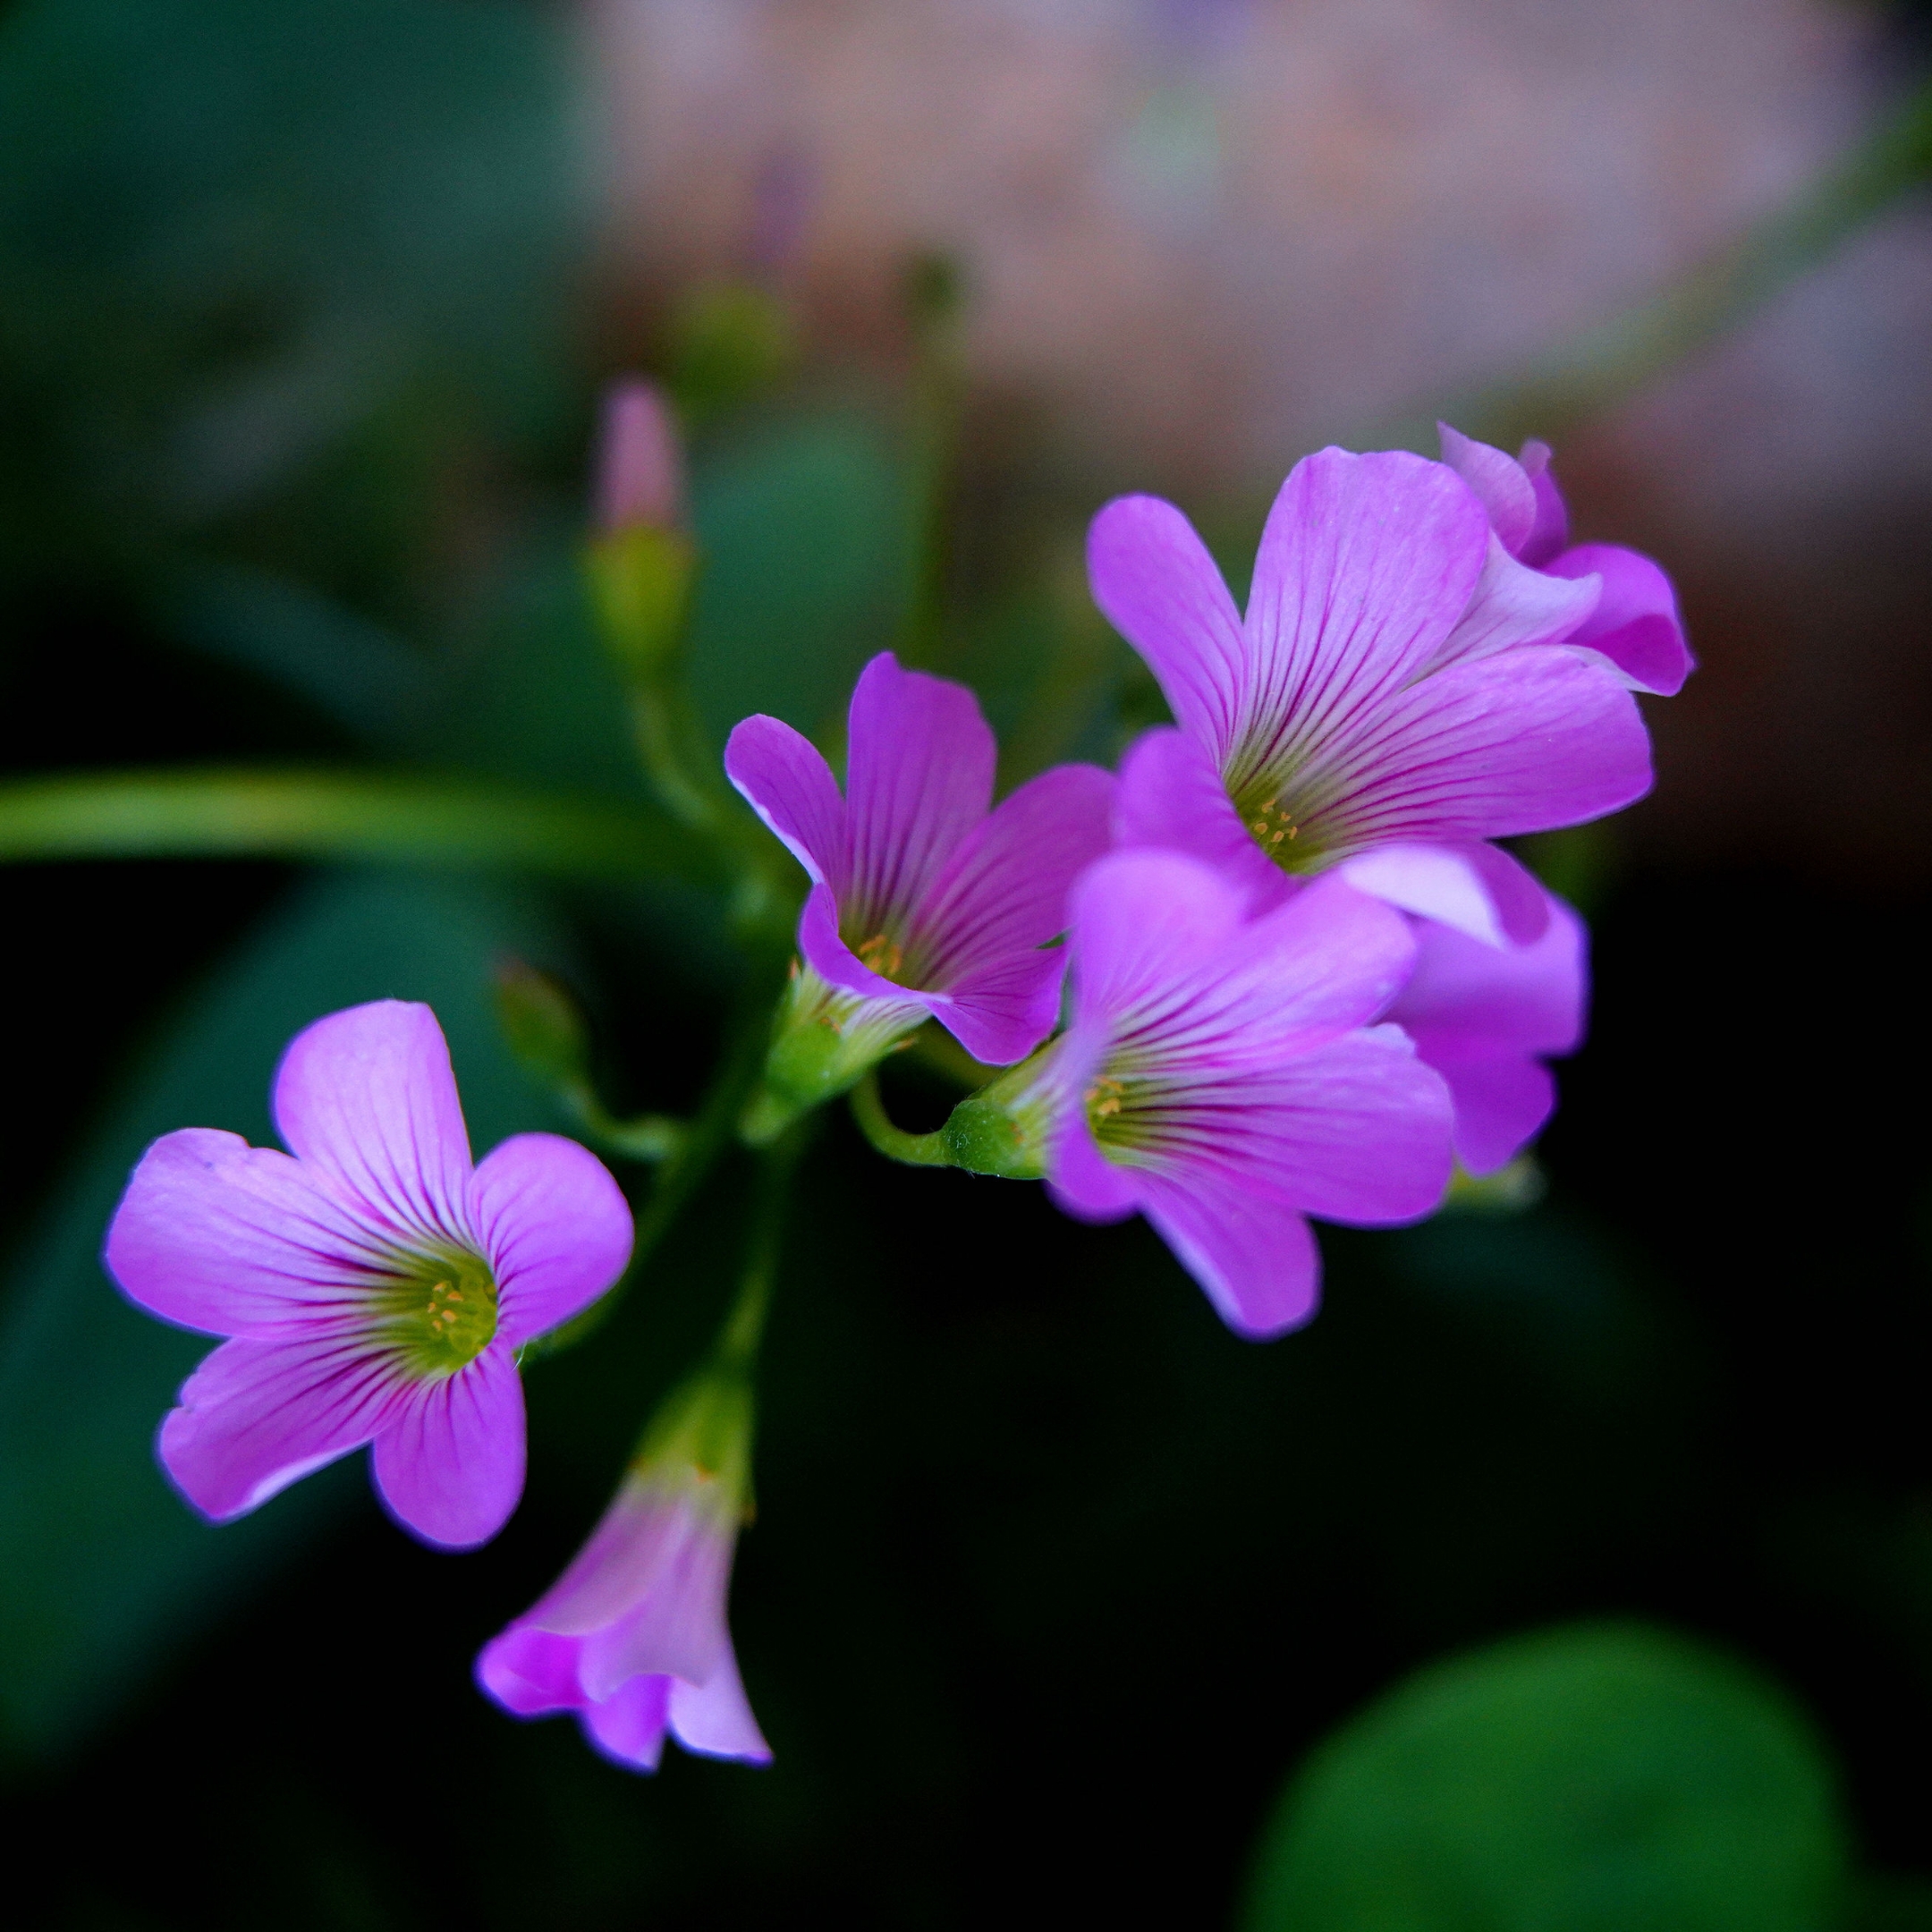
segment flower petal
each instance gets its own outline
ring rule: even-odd
[[[1556,1097],[1555,1081],[1547,1068],[1533,1057],[1501,1055],[1492,1058],[1455,1063],[1441,1068],[1455,1107],[1454,1141],[1457,1156],[1469,1174],[1481,1177],[1504,1166],[1534,1138],[1554,1111]]]
[[[1088,558],[1091,590],[1098,608],[1149,665],[1181,724],[1206,747],[1218,766],[1233,746],[1247,673],[1241,619],[1217,566],[1181,511],[1152,496],[1136,496],[1115,499],[1099,511],[1089,532]]]
[[[1626,805],[1647,792],[1651,780],[1648,740],[1633,699],[1608,667],[1565,646],[1520,650],[1449,666],[1402,695],[1369,729],[1332,750],[1324,779],[1339,802],[1309,820],[1326,843],[1360,849],[1394,841],[1434,843],[1482,840],[1577,824]]]
[[[205,1358],[180,1391],[180,1405],[164,1419],[157,1439],[158,1455],[172,1479],[196,1508],[220,1522],[255,1508],[303,1476],[370,1441],[391,1415],[400,1394],[394,1372],[358,1338],[337,1336],[318,1342],[238,1339],[227,1342]]]
[[[1596,607],[1568,641],[1586,646],[1610,659],[1634,687],[1660,695],[1675,695],[1696,664],[1685,641],[1674,589],[1666,573],[1650,558],[1619,546],[1585,545],[1563,552],[1545,566],[1553,578],[1572,579],[1598,575],[1604,588]]]
[[[1585,573],[1573,580],[1530,570],[1510,556],[1493,534],[1483,572],[1469,607],[1438,652],[1424,669],[1425,674],[1453,662],[1469,661],[1513,648],[1568,640],[1589,619],[1597,604],[1602,585]]]
[[[1174,727],[1156,727],[1137,740],[1124,758],[1114,798],[1114,834],[1122,847],[1145,846],[1182,852],[1204,861],[1244,890],[1250,912],[1264,911],[1289,897],[1296,883],[1262,852],[1242,823],[1208,750],[1195,738]]]
[[[850,894],[840,892],[842,922],[888,932],[908,921],[962,838],[987,815],[991,803],[996,757],[994,737],[971,691],[963,685],[901,668],[890,652],[875,657],[860,675],[850,708],[847,792],[852,856]]]
[[[435,1233],[474,1245],[464,1217],[465,1188],[472,1167],[469,1144],[446,1044],[432,1010],[420,1004],[385,999],[337,1013],[312,1023],[288,1046],[275,1076],[273,1103],[277,1129],[292,1152],[339,1183],[376,1223],[401,1238]]]
[[[631,1254],[634,1231],[630,1208],[612,1175],[597,1157],[575,1141],[550,1133],[526,1133],[501,1142],[476,1168],[469,1187],[469,1216],[499,1287],[498,1336],[511,1349],[566,1320],[606,1291],[621,1275]]]
[[[725,1606],[736,1526],[717,1526],[688,1514],[665,1527],[671,1533],[651,1552],[649,1572],[632,1580],[631,1604],[625,1616],[585,1634],[580,1672],[585,1692],[600,1701],[633,1676],[666,1674],[698,1682],[709,1674],[726,1645]]]
[[[1017,790],[966,836],[927,894],[914,919],[909,948],[920,958],[920,985],[943,991],[979,970],[1045,945],[1066,930],[1068,891],[1075,877],[1109,847],[1113,775],[1091,765],[1066,765],[1047,771]]]
[[[1056,1206],[1074,1217],[1097,1225],[1124,1219],[1141,1205],[1134,1171],[1109,1162],[1097,1145],[1084,1115],[1084,1108],[1077,1103],[1069,1108],[1054,1143],[1049,1169],[1048,1190]]]
[[[380,1496],[397,1521],[424,1541],[446,1548],[469,1548],[487,1541],[499,1530],[520,1500],[525,1476],[525,1415],[521,1388],[513,1357],[500,1339],[452,1377],[413,1385],[374,1441],[372,1471]]]
[[[1481,500],[1496,535],[1509,555],[1517,555],[1530,538],[1537,520],[1538,500],[1530,478],[1518,461],[1501,450],[1461,434],[1445,422],[1436,423],[1443,462],[1458,473]]]
[[[1236,1184],[1206,1187],[1151,1184],[1145,1209],[1148,1218],[1233,1330],[1249,1339],[1268,1339],[1307,1322],[1317,1309],[1321,1259],[1308,1220],[1277,1197],[1256,1194]]]
[[[517,1623],[484,1646],[476,1661],[475,1673],[479,1686],[491,1697],[516,1716],[528,1716],[578,1708],[584,1701],[577,1678],[580,1640]]]
[[[1418,922],[1418,967],[1388,1015],[1414,1038],[1419,1055],[1443,1073],[1455,1102],[1455,1147],[1464,1166],[1474,1174],[1492,1172],[1511,1159],[1545,1123],[1555,1103],[1555,1085],[1538,1056],[1572,1052],[1581,1036],[1587,982],[1587,932],[1574,912],[1551,895],[1549,924],[1542,940],[1530,946],[1496,948],[1428,920]]]
[[[1568,514],[1565,502],[1556,484],[1551,466],[1552,451],[1546,443],[1532,438],[1524,443],[1518,458],[1530,479],[1537,498],[1537,522],[1517,553],[1521,561],[1533,568],[1542,569],[1568,545]]]
[[[849,882],[850,857],[847,809],[826,759],[808,740],[788,724],[763,714],[741,720],[728,738],[724,762],[728,778],[766,825],[797,858],[815,884],[828,883],[835,894],[844,892]]]
[[[589,1704],[580,1714],[585,1734],[604,1755],[631,1768],[655,1772],[659,1764],[667,1720],[671,1684],[664,1676],[632,1678],[603,1704]]]
[[[814,886],[801,912],[798,932],[799,948],[806,962],[830,984],[872,1004],[867,1018],[888,1024],[897,1019],[908,1027],[920,1023],[936,1007],[932,996],[888,980],[860,961],[841,936],[838,925],[839,909],[828,886]]]
[[[1541,886],[1518,861],[1499,848],[1479,842],[1426,845],[1404,843],[1378,846],[1344,860],[1335,870],[1352,886],[1401,910],[1456,929],[1492,947],[1532,945],[1547,929],[1550,901]]]
[[[1489,521],[1476,496],[1451,470],[1402,451],[1357,455],[1331,447],[1297,463],[1274,504],[1259,546],[1246,623],[1251,667],[1238,722],[1234,766],[1224,764],[1224,776],[1236,792],[1248,775],[1301,755],[1378,709],[1435,657],[1470,603],[1488,550]]]
[[[670,1685],[668,1715],[670,1728],[685,1750],[707,1755],[769,1764],[773,1755],[758,1725],[744,1691],[732,1647],[728,1640],[717,1664],[701,1684],[676,1679]]]
[[[360,1274],[384,1261],[362,1224],[338,1197],[317,1186],[297,1161],[279,1150],[253,1148],[239,1136],[214,1130],[187,1129],[161,1137],[137,1165],[106,1238],[103,1263],[130,1299],[164,1319],[211,1334],[293,1337],[355,1316],[361,1303]]]

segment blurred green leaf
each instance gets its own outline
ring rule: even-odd
[[[1808,1725],[1775,1688],[1730,1658],[1657,1629],[1595,1625],[1538,1633],[1436,1665],[1396,1687],[1324,1743],[1294,1781],[1263,1838],[1245,1932],[1820,1932],[1838,1903],[1847,1859],[1833,1773]]]
[[[563,40],[535,7],[480,0],[30,0],[0,17],[0,359],[14,396],[15,462],[4,479],[22,561],[34,564],[29,533],[55,525],[119,548],[154,532],[236,515],[340,451],[400,405],[413,421],[404,441],[423,447],[482,419],[512,430],[567,406],[563,347],[587,211]],[[335,516],[308,517],[284,533],[300,548],[341,555],[421,512],[384,488],[396,439],[377,434],[357,478],[338,477]]]
[[[302,1483],[239,1524],[211,1529],[171,1492],[151,1458],[151,1437],[181,1379],[212,1343],[142,1316],[115,1293],[96,1258],[106,1225],[131,1165],[153,1137],[182,1125],[218,1125],[272,1143],[265,1104],[273,1068],[289,1037],[319,1014],[377,996],[421,998],[434,1006],[450,1040],[473,1144],[479,1152],[513,1131],[550,1123],[547,1104],[503,1046],[490,1004],[490,969],[507,952],[558,950],[539,910],[516,896],[444,880],[346,876],[310,884],[201,991],[80,1159],[15,1266],[0,1318],[0,1736],[12,1750],[41,1756],[66,1750],[103,1720],[165,1654],[366,1494],[358,1459]]]
[[[702,560],[691,635],[691,675],[704,722],[719,741],[741,717],[761,710],[809,733],[840,725],[856,673],[871,656],[891,646],[911,582],[916,533],[908,467],[882,427],[860,414],[808,415],[760,428],[702,453],[692,472],[692,513]]]
[[[0,862],[87,857],[256,855],[515,869],[586,877],[640,877],[656,875],[704,883],[715,876],[707,852],[664,819],[640,809],[483,784],[369,773],[215,770],[92,774],[0,783]]]

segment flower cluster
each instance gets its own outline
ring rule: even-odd
[[[816,748],[778,719],[750,717],[730,736],[725,775],[808,875],[793,971],[738,1134],[783,1181],[802,1113],[847,1090],[874,1141],[897,1157],[1044,1182],[1061,1208],[1088,1222],[1144,1216],[1237,1333],[1270,1337],[1309,1319],[1320,1291],[1313,1219],[1385,1226],[1432,1212],[1453,1177],[1505,1166],[1543,1126],[1555,1099],[1548,1063],[1581,1036],[1588,945],[1582,922],[1496,841],[1579,824],[1631,802],[1651,782],[1648,739],[1632,692],[1672,693],[1691,668],[1668,580],[1650,561],[1612,546],[1572,546],[1543,445],[1511,456],[1444,428],[1443,459],[1325,450],[1294,468],[1267,521],[1244,613],[1180,511],[1139,496],[1106,505],[1089,537],[1093,597],[1155,674],[1174,718],[1128,746],[1118,775],[1076,764],[1047,771],[994,806],[996,744],[970,691],[877,657],[851,699],[844,789]],[[609,1172],[575,1140],[523,1133],[473,1164],[445,1039],[428,1008],[386,1000],[319,1019],[288,1046],[273,1089],[283,1153],[209,1128],[169,1133],[142,1157],[107,1234],[105,1264],[128,1297],[162,1318],[220,1337],[159,1428],[159,1459],[191,1504],[223,1521],[366,1444],[381,1501],[402,1527],[439,1547],[472,1547],[504,1526],[524,1483],[521,1351],[587,1309],[624,1274],[634,1240],[630,1208]],[[668,1731],[692,1750],[760,1762],[770,1756],[742,1688],[724,1611],[736,1536],[750,1504],[751,1364],[775,1263],[778,1208],[756,1223],[743,1288],[713,1360],[660,1408],[607,1514],[554,1587],[482,1650],[478,1682],[512,1713],[574,1712],[606,1756],[650,1769]],[[668,676],[691,569],[667,419],[647,393],[619,394],[590,576],[638,705],[647,759],[669,760]],[[871,1070],[931,1021],[989,1072],[936,1135],[901,1134],[880,1111]],[[572,1013],[531,975],[587,1131],[632,1159],[683,1159],[694,1140],[659,1117],[627,1129],[595,1106]],[[671,768],[660,789],[691,825],[715,825],[729,800]]]

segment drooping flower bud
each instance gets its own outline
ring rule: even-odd
[[[657,1768],[667,1729],[690,1751],[762,1763],[771,1755],[745,1699],[727,1626],[725,1606],[736,1536],[749,1512],[752,1397],[743,1376],[722,1364],[701,1373],[670,1396],[647,1432],[619,1492],[587,1544],[551,1589],[479,1654],[476,1676],[486,1692],[517,1716],[575,1712],[591,1744],[614,1760],[644,1771]]]
[[[695,567],[695,551],[683,525],[683,459],[680,436],[668,402],[654,384],[630,377],[614,383],[606,394],[595,486],[595,530],[586,561],[605,640],[622,667],[634,679],[650,679],[659,672],[682,636]]]

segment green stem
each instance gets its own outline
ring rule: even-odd
[[[601,1148],[631,1160],[657,1165],[676,1157],[689,1133],[686,1123],[665,1114],[644,1114],[627,1120],[612,1114],[586,1081],[561,1089],[561,1096],[587,1137]]]
[[[613,877],[665,876],[716,884],[720,870],[699,843],[653,814],[618,805],[459,780],[343,771],[208,768],[79,775],[0,784],[0,862],[125,858],[253,857],[523,869],[567,877]]]
[[[886,1157],[903,1164],[929,1166],[951,1166],[954,1165],[947,1151],[942,1131],[914,1135],[899,1128],[890,1121],[880,1096],[876,1072],[868,1072],[852,1089],[850,1097],[852,1114],[871,1146]]]
[[[758,1183],[753,1202],[751,1226],[741,1287],[720,1337],[717,1354],[721,1364],[748,1373],[761,1343],[777,1271],[792,1182],[805,1140],[805,1130],[796,1127],[761,1153]]]
[[[601,1298],[567,1323],[530,1343],[524,1351],[525,1360],[558,1353],[587,1337],[610,1318],[664,1241],[683,1208],[733,1140],[737,1117],[762,1065],[769,1031],[770,990],[765,972],[755,970],[733,1026],[725,1055],[676,1151],[663,1164],[636,1222],[632,1255],[623,1275]]]
[[[654,679],[633,685],[630,697],[633,738],[645,772],[662,805],[676,821],[692,830],[715,837],[723,830],[724,802],[713,787],[692,775],[694,764],[689,756],[694,728],[684,707],[665,684]]]

